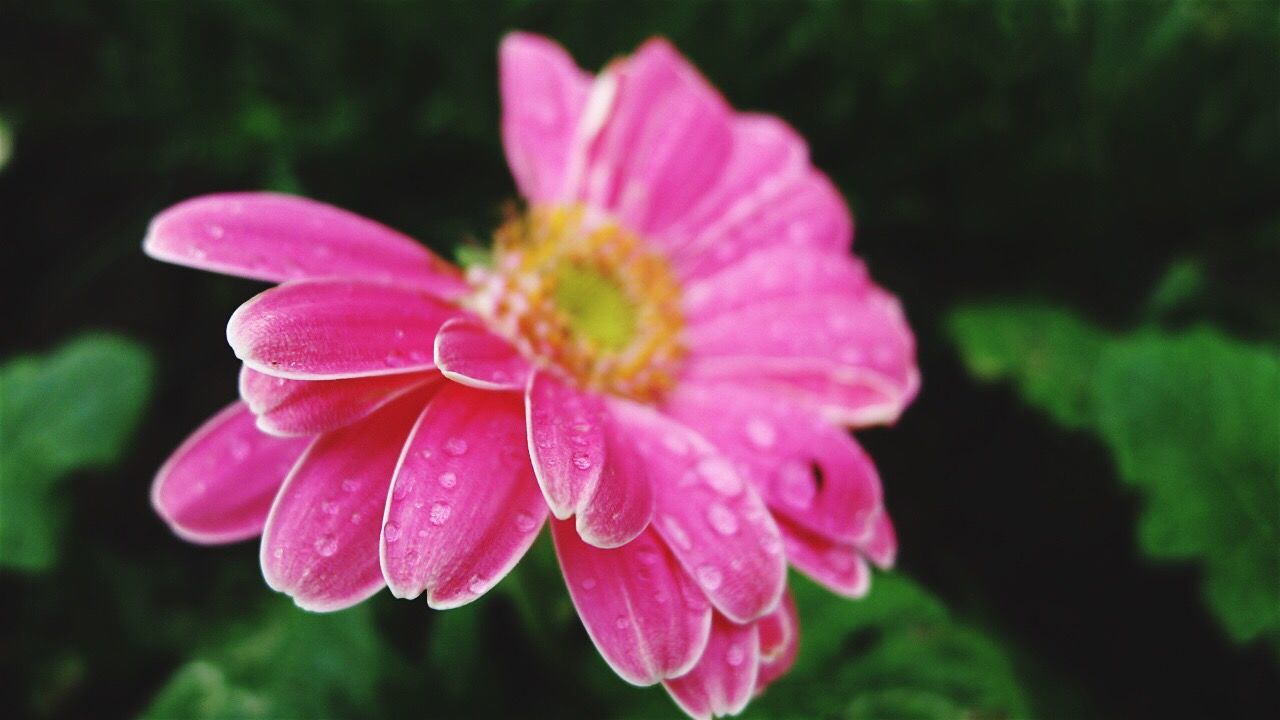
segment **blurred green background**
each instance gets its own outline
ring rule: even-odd
[[[857,248],[881,282],[901,296],[919,339],[924,392],[896,428],[860,434],[878,462],[901,539],[900,572],[877,576],[868,600],[843,602],[797,580],[803,630],[800,664],[747,711],[757,718],[1280,717],[1280,6],[1275,2],[1117,2],[988,0],[984,2],[578,2],[360,3],[0,2],[0,260],[5,327],[0,372],[0,685],[7,717],[664,717],[677,713],[661,691],[633,689],[608,673],[574,617],[545,540],[489,598],[447,614],[382,595],[354,610],[308,616],[263,585],[253,543],[209,550],[178,541],[151,512],[146,493],[153,472],[188,431],[234,396],[236,364],[222,336],[228,314],[260,286],[147,261],[139,247],[149,216],[184,197],[218,190],[271,188],[308,194],[398,226],[444,253],[485,240],[514,192],[499,145],[495,53],[500,35],[514,27],[551,34],[592,69],[657,33],[670,37],[738,107],[781,114],[810,140],[815,160],[848,195],[859,222]]]

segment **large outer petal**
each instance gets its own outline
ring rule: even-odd
[[[290,469],[309,443],[306,439],[284,439],[267,436],[255,427],[254,416],[243,403],[237,401],[216,414],[186,439],[160,469],[152,485],[151,496],[153,507],[177,535],[193,542],[213,544],[237,541],[260,535],[273,500]]]
[[[257,427],[263,431],[278,436],[315,435],[335,430],[363,418],[392,400],[427,383],[440,381],[440,374],[432,371],[339,380],[294,380],[262,374],[244,365],[239,378],[240,395],[257,417]]]
[[[705,651],[693,669],[682,676],[664,681],[665,688],[681,708],[692,717],[700,719],[739,714],[745,707],[755,692],[760,662],[760,654],[757,623],[735,624],[717,613],[713,621],[711,635]]]
[[[320,380],[406,373],[434,369],[434,339],[442,324],[462,311],[428,295],[398,287],[341,281],[319,280],[291,282],[263,292],[240,307],[231,317],[227,331],[228,340],[235,353],[250,368],[269,375],[302,380]]]
[[[314,200],[269,192],[245,192],[200,196],[175,205],[152,219],[143,247],[153,258],[186,266],[265,281],[280,282],[308,278],[341,278],[402,284],[443,297],[458,297],[468,290],[458,271],[409,237],[369,219]]]
[[[566,51],[549,39],[517,31],[504,37],[499,52],[499,71],[502,100],[502,136],[509,166],[521,192],[532,203],[563,201],[567,196],[573,151],[581,130],[581,121],[592,79],[577,67]]]
[[[767,301],[720,314],[688,326],[685,337],[691,352],[683,370],[686,377],[700,380],[725,379],[760,388],[769,388],[819,408],[833,421],[856,426],[894,421],[919,390],[919,374],[915,361],[915,341],[897,299],[873,285],[859,292],[817,295]],[[754,328],[752,333],[744,333],[741,328]]]
[[[747,622],[774,610],[785,586],[785,562],[779,529],[754,488],[704,438],[683,425],[651,409],[624,401],[610,400],[610,411],[616,421],[634,440],[654,479],[654,526],[722,614],[737,622]]]
[[[606,69],[598,82],[612,86],[612,101],[604,124],[589,146],[578,197],[590,206],[616,215],[628,228],[646,235],[656,235],[689,212],[722,173],[732,148],[731,111],[722,98],[668,42],[657,38],[646,43],[633,56]]]
[[[799,571],[835,593],[851,598],[862,598],[869,591],[871,582],[870,569],[854,544],[833,541],[804,529],[779,517],[779,524],[784,540],[788,561]]]
[[[519,395],[488,392],[455,384],[446,384],[419,418],[401,456],[386,509],[380,549],[381,566],[389,588],[396,597],[413,598],[426,590],[429,606],[439,609],[456,607],[479,597],[507,574],[529,548],[548,513],[533,474],[526,449],[524,416]]]
[[[479,320],[468,317],[459,317],[447,321],[440,329],[435,339],[434,352],[435,363],[443,374],[456,382],[478,388],[492,390],[524,390],[532,369],[527,360],[506,340],[492,333]]]
[[[672,555],[665,543],[650,529],[623,547],[603,551],[581,541],[572,523],[553,520],[552,529],[557,554],[572,599],[585,628],[606,661],[625,681],[644,686],[688,672],[706,648],[711,622],[712,609],[703,594]]]
[[[741,261],[717,272],[688,282],[683,288],[682,301],[685,317],[692,323],[706,322],[720,315],[764,302],[776,300],[789,301],[811,296],[838,293],[858,293],[869,285],[869,276],[862,262],[844,252],[837,253],[774,247],[762,249],[749,255]]]
[[[879,515],[882,499],[880,480],[872,461],[846,430],[833,426],[810,409],[780,400],[771,394],[722,384],[703,385],[686,382],[664,397],[663,411],[702,434],[738,466],[739,471],[757,487],[772,511],[785,515],[798,524],[827,537],[850,543],[870,533],[872,520]]]
[[[429,397],[429,389],[408,394],[361,421],[317,438],[295,467],[278,494],[264,529],[260,558],[265,579],[273,589],[289,594],[301,608],[317,611],[333,611],[354,605],[378,591],[384,585],[378,559],[379,537],[388,489],[399,457],[413,423]]]

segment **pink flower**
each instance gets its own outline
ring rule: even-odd
[[[268,193],[222,194],[182,202],[154,219],[144,249],[161,260],[280,284],[240,306],[229,322],[228,340],[243,364],[239,400],[212,418],[179,448],[154,481],[153,505],[180,536],[199,543],[231,542],[262,534],[261,561],[267,583],[309,610],[351,607],[387,586],[397,598],[425,595],[432,608],[455,608],[485,593],[515,565],[548,519],[569,592],[594,643],[619,676],[640,686],[662,682],[682,708],[695,718],[737,712],[794,660],[798,631],[795,609],[785,592],[786,562],[839,594],[857,598],[869,589],[868,565],[891,566],[897,547],[874,466],[845,428],[893,422],[918,390],[913,338],[899,305],[849,253],[853,221],[838,191],[810,164],[804,140],[774,116],[737,113],[666,41],[654,40],[592,78],[549,39],[512,33],[501,46],[502,133],[510,166],[529,209],[497,230],[493,265],[463,275],[396,230],[315,201]]]

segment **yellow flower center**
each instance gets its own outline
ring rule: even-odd
[[[644,401],[652,401],[673,384],[675,371],[684,352],[679,339],[684,320],[680,308],[680,288],[665,258],[634,235],[609,220],[591,217],[583,207],[537,207],[508,221],[496,232],[493,267],[474,267],[469,274],[477,290],[470,304],[489,324],[539,366],[555,368],[585,387]]]

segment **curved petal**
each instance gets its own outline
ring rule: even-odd
[[[834,542],[803,529],[783,519],[779,519],[788,561],[799,571],[830,590],[840,595],[851,598],[861,598],[869,591],[871,579],[868,566],[853,544]]]
[[[549,372],[538,371],[532,376],[526,394],[526,406],[529,448],[535,473],[552,514],[559,519],[567,519],[587,503],[595,492],[605,460],[604,401],[599,395],[579,390]]]
[[[809,296],[839,293],[855,293],[867,287],[870,281],[866,268],[861,261],[847,254],[804,250],[782,247],[761,250],[714,274],[698,278],[686,284],[682,296],[684,314],[690,323],[706,322],[721,314],[772,300],[792,300]]]
[[[647,464],[650,475],[663,481],[654,483],[654,526],[720,612],[736,622],[747,622],[774,610],[785,587],[785,563],[779,529],[758,494],[706,440],[683,425],[644,406],[612,399],[608,407],[620,429],[632,437]]]
[[[273,376],[304,380],[321,380],[408,373],[434,369],[434,339],[441,325],[461,311],[435,298],[403,288],[342,281],[318,280],[294,282],[272,288],[246,302],[231,316],[227,331],[228,341],[238,357],[254,370]]]
[[[611,548],[623,545],[635,538],[649,525],[654,510],[654,489],[646,459],[639,451],[623,426],[606,417],[604,424],[605,456],[600,479],[589,499],[577,512],[577,530],[585,542],[600,548]]]
[[[428,389],[406,395],[359,422],[317,438],[296,465],[278,494],[266,523],[259,557],[268,586],[291,596],[301,608],[316,611],[329,611],[347,608],[375,594],[384,584],[378,560],[379,533],[388,490],[396,464],[414,420],[431,394]]]
[[[882,569],[890,569],[895,564],[898,546],[896,533],[888,512],[882,509],[874,518],[868,535],[860,539],[856,544],[863,555],[878,567]]]
[[[760,654],[757,623],[735,624],[717,613],[714,618],[707,648],[693,669],[685,675],[664,681],[664,685],[670,695],[685,712],[695,718],[709,718],[739,714],[745,707],[755,692],[760,662]]]
[[[835,541],[854,542],[870,532],[872,522],[879,513],[882,501],[881,484],[873,462],[846,430],[833,426],[808,408],[781,401],[767,393],[721,384],[686,383],[672,390],[663,400],[663,411],[702,434],[736,464],[742,474],[755,485],[773,512],[784,515],[799,525]]]
[[[273,500],[290,469],[309,443],[306,439],[284,439],[267,436],[255,427],[254,416],[242,402],[234,402],[212,417],[183,442],[158,472],[151,489],[152,506],[177,535],[192,542],[211,544],[233,542],[257,536],[261,533]]]
[[[457,317],[444,323],[435,338],[434,351],[435,364],[445,376],[456,382],[476,388],[491,390],[524,390],[532,370],[527,360],[506,340],[490,332],[480,323],[469,317]]]
[[[677,562],[664,542],[650,529],[623,547],[604,551],[582,542],[571,522],[552,521],[552,537],[570,595],[587,632],[610,667],[626,681],[643,687],[688,672],[706,648],[713,613],[706,598]]]
[[[378,223],[333,206],[305,198],[267,192],[246,192],[208,195],[190,199],[165,210],[152,220],[144,244],[144,251],[156,259],[190,267],[271,282],[280,282],[308,278],[340,278],[401,284],[442,297],[459,297],[469,289],[457,270],[412,239]]]
[[[686,378],[729,379],[759,388],[771,388],[820,408],[833,421],[854,425],[893,421],[913,398],[920,384],[915,359],[915,341],[897,299],[873,285],[861,292],[811,296],[753,304],[689,326],[685,336],[691,352],[683,370]],[[742,333],[742,327],[758,328],[756,333]]]
[[[658,38],[645,43],[634,55],[604,70],[601,82],[614,84],[612,103],[602,128],[588,147],[580,197],[589,206],[615,214],[627,227],[642,234],[656,235],[689,212],[721,174],[732,149],[731,111],[723,99],[667,41]]]
[[[510,169],[523,196],[534,203],[559,201],[566,198],[572,151],[586,104],[591,82],[590,76],[580,70],[565,50],[549,39],[527,33],[513,32],[504,37],[499,50],[499,80],[502,99],[502,137]]]
[[[239,380],[240,395],[257,418],[257,426],[261,431],[278,436],[314,435],[332,431],[350,424],[368,415],[392,400],[427,383],[438,381],[441,375],[432,371],[339,380],[292,380],[263,374],[243,365]]]
[[[548,513],[533,474],[525,448],[524,418],[519,397],[482,391],[455,384],[445,384],[418,420],[396,468],[379,550],[383,575],[394,596],[413,599],[426,590],[429,606],[439,609],[456,607],[476,599],[503,578],[531,546]]]
[[[793,597],[788,590],[778,609],[758,621],[760,656],[760,668],[756,683],[756,694],[762,692],[767,686],[790,670],[796,660],[799,644],[799,620]]]

